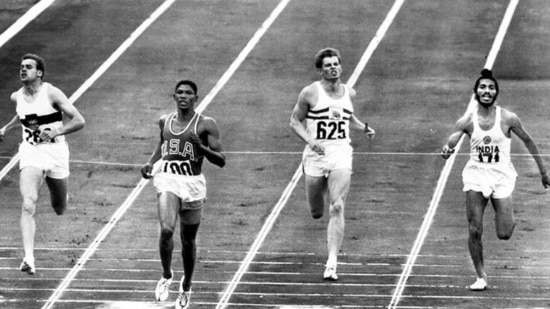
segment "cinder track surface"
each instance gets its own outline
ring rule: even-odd
[[[352,135],[355,152],[352,185],[346,208],[346,237],[339,262],[339,282],[329,283],[322,281],[327,219],[311,220],[305,201],[303,178],[288,194],[288,199],[242,276],[235,282],[235,276],[299,166],[303,146],[287,125],[300,89],[318,78],[313,66],[313,53],[329,45],[342,50],[344,81],[348,80],[394,1],[347,1],[291,0],[209,104],[204,113],[217,119],[229,162],[223,170],[205,164],[209,195],[198,237],[199,259],[194,280],[191,308],[216,308],[226,296],[228,308],[386,308],[391,300],[431,200],[445,161],[437,155],[455,122],[466,109],[474,80],[482,69],[509,1],[406,1],[354,85],[358,95],[354,103],[357,115],[377,130],[375,141],[368,142],[359,134]],[[155,303],[154,289],[161,272],[157,248],[158,227],[155,189],[148,183],[85,262],[79,261],[141,181],[138,167],[146,161],[158,139],[157,118],[173,109],[171,92],[178,79],[189,78],[198,82],[201,99],[208,95],[279,3],[275,1],[196,1],[176,1],[148,27],[75,103],[88,122],[85,129],[67,137],[71,148],[70,206],[65,216],[57,217],[51,209],[45,188],[38,207],[36,244],[37,274],[31,277],[17,270],[23,254],[19,227],[20,203],[17,167],[1,180],[2,215],[0,219],[0,308],[172,308],[178,286],[174,282],[169,303]],[[467,249],[467,228],[460,174],[466,161],[465,146],[460,151],[429,230],[398,303],[397,308],[521,308],[550,307],[550,268],[548,196],[544,194],[535,164],[519,140],[513,139],[513,160],[520,175],[515,192],[517,228],[511,241],[497,241],[491,208],[486,212],[484,246],[490,289],[478,294],[465,289],[476,278]],[[47,61],[46,78],[71,96],[164,1],[98,0],[80,1],[58,0],[0,49],[0,124],[6,124],[15,112],[8,95],[21,86],[17,78],[20,56],[28,51],[43,55]],[[523,0],[518,5],[493,69],[500,85],[499,104],[518,113],[545,155],[550,152],[548,120],[550,6],[545,0]],[[20,135],[14,132],[0,144],[0,163],[4,166],[16,154]],[[0,13],[0,30],[5,30],[33,4],[28,0],[26,8],[8,7]],[[180,250],[175,251],[173,267],[177,280],[182,276]]]

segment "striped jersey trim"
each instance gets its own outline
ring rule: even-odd
[[[56,112],[51,114],[39,116],[35,115],[37,114],[26,115],[24,119],[20,119],[21,122],[24,126],[29,127],[31,126],[47,124],[55,122],[62,121],[63,117],[62,116],[62,112]]]

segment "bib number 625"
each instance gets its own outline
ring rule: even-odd
[[[346,129],[345,131],[346,121],[332,121],[328,122],[324,121],[319,121],[317,124],[317,139],[325,139],[329,140],[342,139],[346,139]]]

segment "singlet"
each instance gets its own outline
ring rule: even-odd
[[[501,116],[502,112],[501,108],[497,106],[495,120],[493,127],[488,130],[482,130],[480,127],[477,112],[473,112],[473,131],[470,138],[470,159],[477,162],[490,164],[507,165],[511,163],[510,150],[511,152],[511,139],[505,135],[501,128]]]
[[[163,143],[161,146],[161,163],[160,172],[188,176],[196,176],[201,174],[202,168],[203,157],[198,155],[199,153],[197,146],[192,142],[190,136],[192,132],[197,132],[197,128],[200,117],[200,114],[196,113],[185,128],[180,132],[174,132],[172,125],[173,120],[177,117],[177,113],[171,113],[166,119],[162,133],[163,139]]]
[[[349,135],[350,131],[350,119],[353,113],[353,107],[350,96],[348,87],[343,83],[344,94],[338,99],[331,98],[326,92],[322,86],[320,81],[313,83],[317,88],[318,96],[318,100],[314,107],[309,110],[306,117],[306,131],[324,146],[339,145],[349,145],[351,140]]]
[[[46,142],[39,138],[39,126],[46,125],[59,128],[63,126],[63,121],[62,112],[54,107],[54,103],[48,96],[48,91],[49,87],[53,87],[48,83],[42,83],[40,90],[36,94],[32,101],[27,100],[29,97],[24,95],[24,88],[20,88],[16,93],[16,112],[22,124],[22,141],[34,145]],[[64,135],[58,135],[51,142],[57,143],[66,141]]]

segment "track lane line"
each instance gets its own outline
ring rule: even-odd
[[[246,273],[248,268],[268,234],[271,230],[277,218],[289,199],[298,182],[303,175],[302,165],[300,164],[294,174],[290,182],[283,192],[279,200],[270,213],[247,254],[241,264],[230,284],[222,296],[215,309],[223,309],[228,305],[230,297],[234,292],[242,277]],[[358,64],[354,70],[347,83],[351,88],[355,84],[358,78],[387,31],[405,0],[396,0],[392,7],[362,56]]]
[[[167,0],[154,12],[131,34],[129,38],[125,40],[105,62],[68,98],[70,104],[74,104],[82,95],[85,92],[102,76],[111,66],[135,41],[158,17],[173,4],[177,0]],[[0,181],[4,178],[11,169],[16,165],[20,157],[19,152],[10,160],[10,162],[0,170]]]
[[[92,243],[80,258],[55,291],[45,303],[42,309],[50,309],[61,296],[63,292],[83,266],[88,258],[95,252],[95,250],[106,237],[116,223],[137,197],[147,183],[142,180],[128,197],[122,205],[113,215],[105,227],[101,230]],[[144,31],[177,0],[167,0],[144,21],[130,36],[94,73],[69,99],[70,103],[72,104],[103,75],[112,64],[127,50]]]
[[[25,27],[29,23],[33,20],[51,5],[56,0],[44,0],[40,1],[32,7],[22,16],[13,24],[0,35],[0,48],[4,45]],[[17,153],[0,172],[0,180],[2,180],[11,169],[16,165],[19,160],[19,153]]]
[[[439,179],[433,196],[416,239],[394,292],[388,308],[392,309],[396,308],[403,294],[408,279],[410,275],[432,223],[449,176],[457,155],[453,153],[446,162]],[[516,8],[518,4],[519,0],[511,0],[507,8],[500,26],[485,63],[485,68],[491,69],[495,61]],[[466,113],[474,111],[476,104],[474,95],[472,93]],[[463,135],[454,149],[459,149],[464,141]]]
[[[5,44],[27,25],[51,5],[56,0],[41,0],[32,7],[14,23],[0,35],[0,48]]]
[[[63,293],[87,261],[94,253],[116,224],[124,214],[133,204],[150,180],[146,179],[141,179],[140,181],[123,203],[112,216],[110,220],[96,237],[77,262],[50,298],[41,309],[50,309],[60,298]],[[209,105],[220,90],[236,71],[267,30],[286,6],[290,0],[282,0],[258,30],[211,91],[207,95],[196,108],[197,113],[201,113]],[[94,74],[71,98],[77,98],[97,80],[118,58],[150,25],[155,20],[177,0],[167,0],[136,30],[98,70],[102,74]]]

